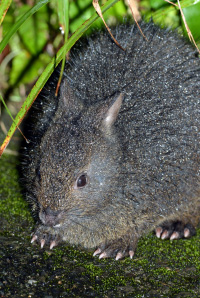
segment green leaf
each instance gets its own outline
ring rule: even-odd
[[[6,35],[0,44],[0,53],[2,52],[5,47],[8,43],[10,39],[16,32],[25,21],[37,11],[42,7],[47,4],[50,0],[41,0],[32,8],[23,15],[11,28],[7,33]]]
[[[164,6],[168,5],[170,4],[163,0],[150,0],[150,4],[151,8],[156,10]]]
[[[3,21],[7,11],[12,1],[13,0],[4,0],[0,1],[0,26]]]
[[[27,19],[25,25],[20,27],[19,30],[19,34],[22,41],[26,49],[33,55],[37,55],[43,48],[47,42],[48,38],[48,26],[47,24],[48,20],[48,16],[46,7],[42,7],[39,11]],[[24,15],[29,9],[30,11],[30,6],[26,5],[23,5],[19,11],[19,15],[20,14]]]
[[[10,72],[9,81],[9,85],[13,86],[19,83],[19,79],[20,83],[24,83],[27,84],[37,79],[38,77],[41,73],[41,69],[43,70],[45,66],[49,63],[51,59],[48,53],[41,53],[37,58],[33,60],[29,53],[25,50],[21,50],[18,55],[15,56],[12,61],[12,68]]]
[[[183,8],[183,12],[186,19],[186,21],[193,36],[196,41],[199,40],[200,40],[200,29],[199,31],[200,25],[200,2],[197,3],[187,7]],[[184,29],[184,32],[187,36],[187,32],[186,29]]]

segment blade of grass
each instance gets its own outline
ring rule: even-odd
[[[0,99],[2,102],[8,114],[15,124],[15,121],[13,117],[12,116],[12,115],[9,110],[2,96],[0,94]],[[21,130],[16,123],[16,126],[21,133],[24,137],[26,139]]]
[[[3,21],[9,7],[12,1],[13,0],[3,0],[5,1],[1,1],[0,4],[0,26]]]
[[[0,148],[0,157],[9,143],[10,140],[16,129],[20,124],[26,114],[39,93],[54,70],[55,68],[59,63],[62,59],[63,55],[67,53],[75,43],[91,25],[91,24],[99,18],[98,14],[95,12],[87,21],[82,24],[58,52],[55,58],[49,63],[44,71],[36,83],[33,87],[26,100],[22,106],[13,123],[1,147]],[[101,8],[102,14],[106,11],[116,3],[120,0],[108,0]]]
[[[107,25],[104,19],[99,3],[99,0],[93,0],[93,6],[98,14],[102,20],[106,28],[114,41],[123,51],[125,51],[114,37],[110,29]]]
[[[58,1],[58,14],[60,26],[60,28],[63,32],[65,35],[65,42],[68,38],[69,28],[69,0],[60,0],[62,1]]]
[[[184,15],[187,22],[188,26],[190,29],[192,33],[194,38],[196,41],[200,40],[200,30],[199,32],[200,24],[200,2],[198,2],[182,9]]]
[[[0,47],[0,53],[2,52],[5,47],[8,43],[10,39],[16,32],[23,23],[31,16],[42,7],[47,4],[50,0],[41,0],[33,7],[24,14],[11,28],[7,33],[2,41],[1,40]]]

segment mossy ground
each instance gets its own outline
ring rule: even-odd
[[[0,161],[0,191],[1,233],[0,237],[1,245],[0,264],[2,276],[0,282],[0,296],[5,297],[139,297],[200,297],[200,230],[197,231],[197,235],[189,240],[169,241],[161,241],[151,234],[140,240],[133,260],[127,259],[116,261],[112,259],[102,260],[92,257],[92,253],[76,248],[63,245],[52,250],[42,250],[36,245],[30,245],[30,235],[34,228],[34,223],[27,204],[24,200],[19,186],[17,169],[18,159],[5,154]]]

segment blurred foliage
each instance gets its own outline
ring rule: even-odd
[[[64,43],[65,39],[60,29],[63,15],[63,11],[58,11],[58,1],[54,0],[50,0],[26,20],[11,38],[0,55],[0,89],[5,101],[20,102],[24,101],[28,92],[50,62]],[[163,27],[177,28],[182,33],[187,34],[182,21],[179,9],[163,0],[140,0],[139,5],[140,12],[145,21],[152,19],[155,23],[159,23]],[[25,15],[29,10],[39,4],[45,1],[29,0],[25,1],[19,0],[12,1],[8,0],[0,1],[0,21],[2,21],[2,25],[0,29],[0,40],[2,40],[13,27],[19,19]],[[89,18],[95,13],[91,0],[65,0],[69,2],[69,37],[85,22]],[[197,42],[200,40],[200,2],[195,3],[193,0],[182,0],[180,3],[189,26]],[[131,12],[127,5],[126,0],[121,0],[103,14],[109,27],[123,21],[132,19]],[[99,19],[87,30],[87,34],[104,26],[102,20]],[[98,1],[102,5],[107,2],[106,0]]]
[[[21,100],[21,95],[18,86],[22,84],[26,84],[27,90],[42,72],[46,66],[57,52],[63,43],[63,36],[59,28],[60,26],[58,17],[57,0],[53,0],[38,11],[23,24],[11,39],[1,55],[5,61],[1,70],[1,91],[4,95],[8,89],[12,100]],[[81,0],[77,1],[70,1],[69,10],[69,19],[70,23],[69,30],[69,34],[74,33],[78,27],[86,21],[95,11],[90,0]],[[11,5],[3,22],[0,34],[0,38],[2,39],[20,17],[31,8],[32,5],[40,1],[26,1],[27,3],[23,1],[14,1]],[[109,14],[105,14],[105,18],[110,20],[107,24],[115,23],[118,21],[122,21],[124,16],[126,15],[126,7],[122,1],[109,10]],[[98,20],[93,26],[93,28],[98,28],[103,27],[102,21]],[[4,88],[3,80],[7,88]],[[91,28],[87,31],[95,30]]]

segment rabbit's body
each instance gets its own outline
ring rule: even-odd
[[[97,247],[101,257],[115,256],[119,258],[129,254],[132,258],[138,238],[142,235],[154,229],[158,237],[172,239],[192,236],[200,220],[200,183],[199,179],[200,147],[200,63],[191,46],[171,32],[159,29],[154,24],[142,24],[142,29],[148,40],[144,40],[136,26],[119,26],[113,34],[126,51],[122,51],[110,38],[107,33],[101,33],[89,41],[89,46],[78,55],[77,51],[66,66],[66,70],[57,104],[53,94],[48,95],[50,104],[49,112],[43,114],[36,129],[33,149],[28,150],[26,161],[26,180],[27,196],[32,203],[34,211],[38,212],[41,223],[32,239],[41,242],[41,246],[49,242],[52,249],[61,240],[88,248]]]

